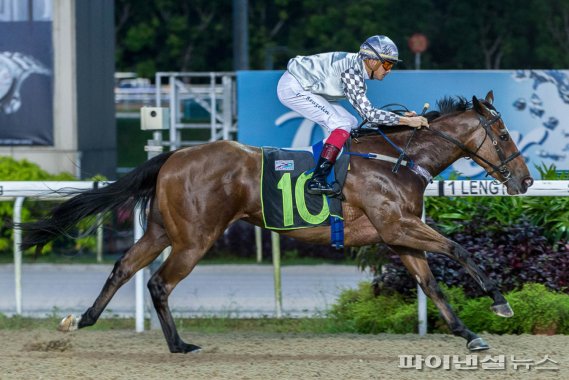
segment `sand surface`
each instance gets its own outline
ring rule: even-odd
[[[466,361],[469,354],[462,339],[446,335],[430,335],[424,338],[414,335],[356,335],[348,334],[326,335],[246,333],[183,333],[183,339],[204,348],[199,354],[170,354],[160,331],[140,333],[125,330],[109,331],[95,331],[83,330],[66,334],[48,330],[14,331],[2,330],[0,334],[0,379],[254,379],[565,379],[569,379],[569,336],[511,336],[483,335],[492,349],[473,355],[478,362],[473,369],[458,369],[459,361]],[[422,355],[422,369],[400,368],[402,355]],[[504,369],[488,369],[490,359],[500,361],[500,355],[504,355]],[[537,363],[547,358],[557,362],[547,361],[539,366],[559,369],[557,370],[537,369]],[[515,369],[515,361],[528,360],[531,370],[522,365]],[[444,369],[445,359],[450,369]],[[427,368],[436,366],[440,359],[439,368]]]

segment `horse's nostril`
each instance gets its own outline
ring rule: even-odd
[[[528,177],[524,179],[523,182],[526,187],[527,188],[531,187],[533,185],[534,181],[532,177]]]

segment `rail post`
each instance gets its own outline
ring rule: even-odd
[[[418,309],[418,331],[420,336],[425,336],[427,333],[427,300],[426,296],[424,292],[419,284],[417,284]],[[422,221],[425,222],[426,218],[425,206],[425,202],[423,202]],[[426,252],[423,253],[426,255]]]
[[[14,247],[13,245],[14,254],[15,287],[16,309],[16,314],[21,316],[22,312],[22,253],[21,249],[22,237],[22,233],[21,229],[17,228],[14,231]],[[14,226],[21,222],[21,215],[22,207],[25,197],[16,197],[14,205],[13,216],[13,220]]]
[[[143,287],[144,280],[144,269],[140,269],[135,275],[135,328],[136,332],[144,332],[144,285]],[[134,243],[136,243],[142,236],[144,232],[143,227],[141,223],[141,214],[142,210],[140,205],[136,205],[134,212]]]
[[[282,292],[281,269],[281,263],[280,236],[275,232],[271,230],[272,247],[272,251],[274,274],[274,285],[275,299],[276,317],[281,319],[282,315]]]

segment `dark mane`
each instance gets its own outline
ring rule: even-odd
[[[472,108],[472,103],[468,101],[465,97],[459,96],[453,97],[447,96],[437,101],[437,106],[438,110],[429,112],[425,115],[430,122],[442,116],[458,112],[463,112],[471,108]]]
[[[461,96],[455,97],[445,97],[437,101],[437,105],[441,116],[452,113],[459,112],[463,112],[472,107],[471,102],[467,101],[467,99]]]

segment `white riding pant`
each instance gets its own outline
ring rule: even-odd
[[[277,88],[277,95],[282,104],[306,118],[328,129],[328,132],[339,128],[349,132],[358,125],[358,120],[344,108],[338,104],[332,104],[322,96],[304,90],[300,84],[293,75],[286,71],[279,80]]]

